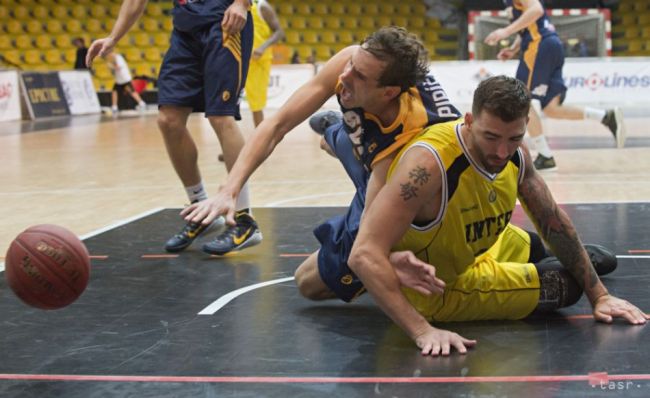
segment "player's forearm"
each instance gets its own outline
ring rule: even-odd
[[[385,314],[389,316],[413,341],[432,327],[428,322],[407,300],[401,291],[399,281],[386,254],[378,252],[378,249],[366,249],[363,244],[359,246],[355,245],[349,259],[348,264],[363,283],[365,287]]]
[[[271,46],[276,43],[283,39],[285,35],[283,30],[281,29],[277,29],[279,30],[274,31],[272,35],[259,47],[264,51]]]
[[[130,29],[140,17],[143,13],[147,3],[147,0],[124,0],[122,4],[116,21],[110,35],[114,42],[118,42]]]

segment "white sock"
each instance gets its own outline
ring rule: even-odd
[[[193,186],[185,187],[186,192],[191,204],[193,203],[204,200],[208,198],[207,193],[204,187],[202,182],[200,182]]]
[[[537,137],[532,137],[532,141],[533,141],[538,152],[540,154],[548,158],[552,157],[553,155],[551,150],[544,135],[543,134]]]
[[[584,113],[585,119],[590,119],[599,121],[603,121],[602,120],[606,114],[606,110],[602,109],[587,107],[584,108]]]
[[[239,193],[236,203],[236,211],[239,211],[245,209],[250,209],[250,198],[248,186],[248,183],[245,183]]]

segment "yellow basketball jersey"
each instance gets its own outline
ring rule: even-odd
[[[254,30],[253,50],[259,47],[265,42],[266,42],[271,35],[272,34],[271,29],[261,15],[259,10],[259,6],[260,0],[254,0],[250,10],[253,18]],[[268,59],[272,59],[272,48],[268,48],[263,54],[260,60]]]
[[[389,171],[389,178],[400,159],[409,148],[416,146],[428,149],[438,160],[444,169],[440,210],[435,220],[425,226],[412,225],[394,250],[411,250],[420,258],[436,267],[437,275],[447,283],[453,283],[459,275],[463,273],[484,253],[493,246],[508,224],[516,203],[518,182],[523,175],[523,155],[519,148],[502,172],[495,174],[488,173],[471,157],[461,135],[462,120],[429,126],[420,136],[414,139],[398,154]]]

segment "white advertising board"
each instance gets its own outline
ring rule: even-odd
[[[95,90],[91,76],[89,71],[60,71],[59,76],[66,100],[72,115],[88,114],[101,112],[99,101]]]
[[[21,119],[20,96],[20,89],[18,72],[14,71],[0,71],[0,121],[6,121],[19,120]]]

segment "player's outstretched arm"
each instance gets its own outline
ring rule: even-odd
[[[88,50],[86,58],[86,65],[90,68],[94,59],[98,56],[103,56],[109,53],[117,43],[129,30],[140,17],[144,10],[148,0],[124,0],[122,4],[116,21],[110,35],[107,37],[93,41]]]
[[[219,189],[218,193],[211,198],[189,206],[182,211],[181,215],[188,221],[210,223],[220,215],[226,216],[226,223],[234,224],[234,208],[237,197],[243,185],[260,165],[264,162],[287,133],[314,113],[334,94],[338,78],[357,46],[352,46],[344,49],[332,57],[315,76],[296,91],[275,114],[263,120],[243,147],[225,182]]]
[[[425,149],[415,147],[408,151],[391,178],[379,192],[362,220],[360,229],[349,259],[349,266],[362,281],[381,309],[413,339],[424,355],[448,355],[453,347],[462,354],[477,341],[466,339],[452,332],[435,328],[411,305],[401,291],[399,279],[389,260],[390,250],[400,239],[416,217],[423,217],[421,209],[435,207],[430,203],[441,193],[441,172],[436,159]]]
[[[593,313],[596,320],[608,323],[615,317],[623,318],[632,324],[644,324],[648,318],[646,314],[630,303],[610,295],[600,280],[581,242],[577,232],[572,222],[566,213],[558,206],[543,179],[534,167],[530,153],[525,148],[525,174],[519,186],[518,196],[521,204],[542,237],[562,264],[573,276],[583,289],[593,308]]]
[[[519,17],[506,27],[494,30],[484,40],[485,43],[492,46],[497,45],[501,40],[505,39],[532,24],[544,14],[544,10],[539,0],[520,0],[524,8],[524,12]]]

